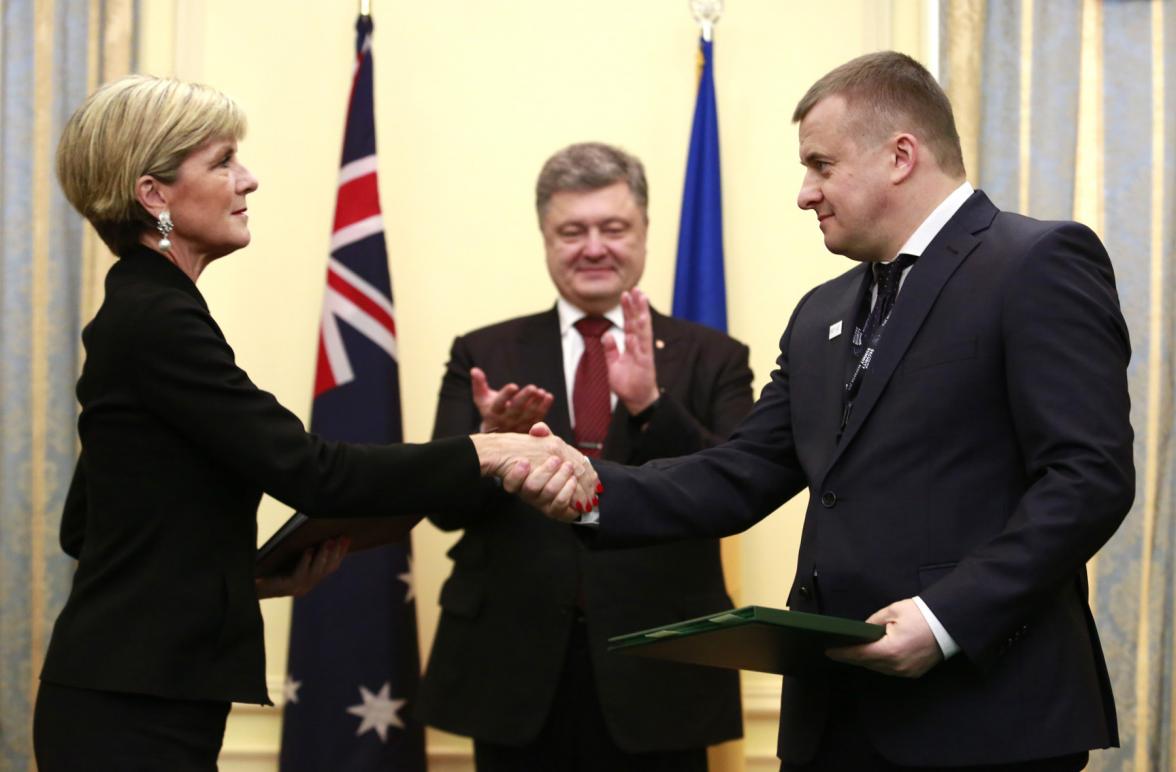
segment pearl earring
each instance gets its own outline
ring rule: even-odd
[[[174,228],[169,212],[165,210],[158,217],[156,227],[162,237],[158,245],[161,250],[168,250],[171,245],[170,239],[168,237]]]

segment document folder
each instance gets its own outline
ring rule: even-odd
[[[610,651],[686,663],[781,674],[801,675],[837,664],[824,655],[824,650],[831,647],[872,642],[882,637],[885,631],[883,626],[843,618],[754,606],[749,606],[611,638],[608,642]]]
[[[274,533],[258,551],[255,564],[255,575],[259,577],[283,574],[293,571],[305,550],[339,537],[351,538],[349,554],[359,551],[402,541],[417,522],[422,518],[418,515],[347,518],[311,518],[297,512]]]

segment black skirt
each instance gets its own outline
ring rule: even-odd
[[[216,769],[230,703],[226,702],[170,699],[152,696],[84,689],[41,682],[34,714],[34,750],[40,772],[125,771],[212,772]]]

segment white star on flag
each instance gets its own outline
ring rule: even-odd
[[[351,706],[346,709],[348,713],[361,717],[362,721],[356,732],[356,737],[374,728],[382,742],[386,742],[387,730],[390,725],[403,729],[405,725],[398,715],[406,700],[390,699],[390,683],[385,681],[378,694],[373,694],[363,686],[359,687],[364,704]]]
[[[415,597],[415,590],[414,579],[412,571],[412,556],[410,554],[407,559],[408,568],[407,572],[398,574],[398,578],[407,585],[405,599],[405,604],[413,601]]]
[[[292,675],[287,675],[285,682],[283,686],[284,703],[298,704],[298,692],[303,682],[294,680]]]

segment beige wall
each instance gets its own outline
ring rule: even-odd
[[[564,144],[589,138],[620,144],[644,159],[651,184],[650,259],[643,285],[657,306],[668,311],[687,141],[694,100],[696,31],[685,0],[431,0],[373,0],[381,190],[398,318],[403,409],[407,441],[428,439],[443,365],[455,334],[553,303],[532,208],[532,183],[543,158]],[[344,111],[351,69],[356,3],[337,0],[154,0],[144,4],[141,59],[145,71],[207,82],[237,97],[250,115],[250,132],[240,152],[262,183],[250,202],[253,245],[207,270],[200,283],[242,366],[285,405],[307,416]],[[849,267],[824,251],[814,219],[794,206],[800,175],[790,110],[809,84],[834,65],[865,51],[894,46],[926,61],[925,1],[833,0],[817,4],[776,0],[730,0],[716,35],[730,331],[751,346],[757,389],[766,383],[788,315],[803,291]],[[741,602],[783,606],[791,575],[804,502],[796,500],[741,538]],[[232,716],[221,767],[226,770],[274,769],[280,711],[238,707]],[[443,554],[455,538],[424,525],[414,532],[422,652],[428,652],[437,615],[436,597],[450,566]],[[772,769],[778,679],[748,674],[744,680],[748,711],[747,769]],[[284,670],[289,606],[284,600],[265,602],[271,690],[277,700]],[[465,742],[438,734],[429,736],[434,769],[468,769]],[[267,500],[259,518],[263,538],[289,514],[286,508]]]

